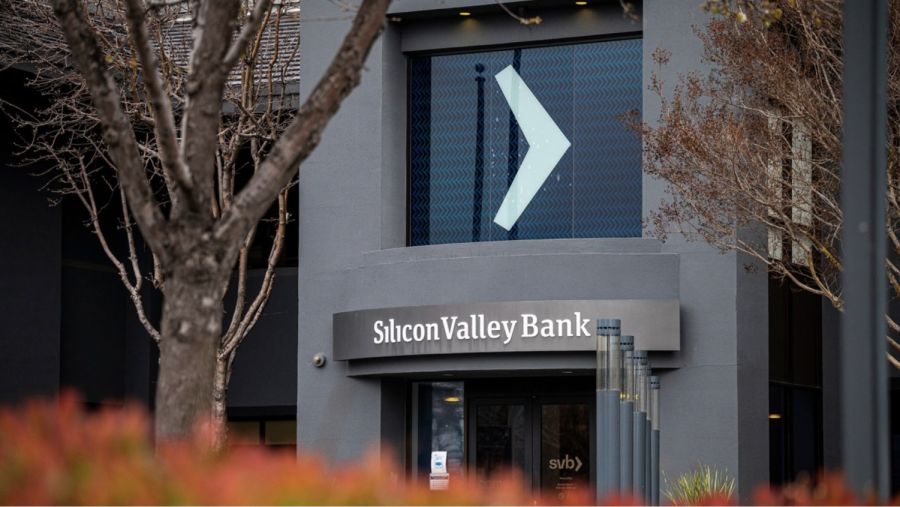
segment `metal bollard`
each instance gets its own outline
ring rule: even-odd
[[[619,486],[620,434],[620,403],[622,361],[619,342],[620,330],[620,321],[616,319],[597,319],[597,381],[596,404],[597,416],[596,421],[597,457],[598,465],[596,475],[596,494],[598,500],[618,490]]]
[[[622,381],[622,390],[620,410],[620,479],[619,490],[623,492],[631,491],[633,487],[633,478],[634,426],[634,371],[633,352],[634,348],[632,336],[621,336],[620,342],[623,358]]]
[[[650,381],[651,391],[650,410],[652,423],[651,428],[651,505],[659,506],[660,485],[659,483],[660,475],[660,465],[659,461],[660,455],[660,398],[660,380],[658,376],[651,376]]]
[[[646,351],[634,351],[635,375],[635,408],[633,424],[634,430],[633,435],[633,484],[635,494],[647,500],[648,489],[646,481],[647,467],[646,460],[648,456],[647,451],[648,442],[647,433],[647,412],[649,403],[647,398],[648,388],[648,378],[646,374],[648,355]]]

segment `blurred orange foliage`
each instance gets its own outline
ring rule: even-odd
[[[57,402],[33,401],[0,410],[0,503],[8,505],[403,505],[526,505],[543,504],[542,499],[535,499],[516,475],[500,478],[493,489],[470,488],[458,481],[446,492],[431,492],[426,488],[390,479],[384,471],[398,469],[376,453],[371,453],[357,464],[332,466],[316,455],[279,452],[256,446],[233,446],[219,453],[210,449],[210,433],[201,427],[188,439],[155,447],[151,438],[151,418],[137,405],[86,413],[74,395],[64,393]],[[615,496],[602,503],[612,505],[642,505],[639,500],[630,496]],[[571,505],[593,504],[593,498],[585,493],[564,499]]]
[[[755,490],[753,498],[754,504],[762,506],[831,506],[854,505],[880,505],[875,495],[871,493],[860,499],[849,487],[840,473],[823,471],[818,475],[818,480],[814,483],[808,477],[802,478],[796,482],[780,488],[770,488],[762,487]],[[888,505],[900,505],[900,496],[892,498]]]
[[[515,473],[497,479],[491,489],[468,487],[463,480],[452,483],[449,491],[433,492],[424,487],[391,479],[385,471],[401,469],[389,459],[373,452],[356,464],[334,466],[315,454],[275,451],[258,446],[233,446],[219,453],[210,448],[210,431],[200,426],[189,439],[154,447],[151,436],[151,419],[143,409],[134,405],[88,413],[72,394],[62,394],[58,401],[34,401],[0,410],[0,504],[9,505],[542,505],[559,504],[558,497],[535,498]],[[758,488],[752,498],[756,505],[876,505],[874,495],[860,500],[850,490],[839,473],[823,473],[815,483],[805,479],[781,488]],[[567,505],[592,505],[595,501],[586,488],[563,499]],[[601,505],[643,505],[641,499],[630,495],[606,497]],[[699,505],[728,505],[732,503],[723,498],[708,497]],[[900,505],[900,496],[890,504]]]

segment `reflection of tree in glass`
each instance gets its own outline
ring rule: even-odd
[[[479,407],[477,412],[476,445],[476,472],[479,479],[487,479],[492,474],[503,471],[507,468],[512,467],[524,470],[525,462],[525,438],[524,405],[493,405]]]

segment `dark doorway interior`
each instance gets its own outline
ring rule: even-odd
[[[573,492],[593,487],[593,474],[595,459],[595,400],[593,378],[583,377],[474,380],[466,382],[467,396],[467,447],[466,458],[468,475],[479,487],[490,488],[495,487],[505,471],[513,470],[519,473],[534,492],[549,500],[556,499],[562,501]]]
[[[519,472],[534,492],[543,494],[546,498],[564,500],[570,493],[591,487],[594,451],[594,400],[590,397],[560,395],[555,397],[535,397],[505,398],[479,397],[470,399],[469,427],[473,436],[469,441],[468,463],[470,476],[480,488],[494,488],[499,476],[510,469]]]
[[[563,377],[487,378],[410,382],[410,401],[408,446],[409,480],[428,487],[431,452],[446,451],[446,462],[451,484],[466,477],[476,486],[482,488],[500,488],[510,472],[517,473],[529,488],[545,501],[564,501],[573,493],[592,489],[595,466],[595,384],[593,376],[568,375]]]
[[[822,321],[822,301],[820,297],[794,287],[788,282],[769,278],[769,292],[770,414],[770,478],[774,485],[793,481],[804,474],[815,480],[817,472],[823,467]]]

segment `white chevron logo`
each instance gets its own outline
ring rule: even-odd
[[[495,77],[529,145],[528,151],[494,219],[495,223],[507,230],[511,229],[571,145],[569,141],[512,66],[512,64],[500,72]]]

